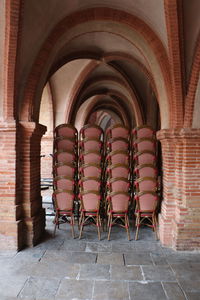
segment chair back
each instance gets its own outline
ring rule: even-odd
[[[109,192],[128,192],[129,190],[130,184],[128,179],[121,177],[117,177],[119,178],[112,178],[108,181],[107,186]]]
[[[101,169],[99,165],[95,163],[89,163],[87,164],[83,164],[79,169],[79,173],[81,177],[93,177],[100,178],[101,176]]]
[[[80,133],[80,139],[82,140],[86,138],[91,138],[89,139],[95,138],[101,140],[102,140],[103,135],[103,131],[101,127],[97,125],[93,124],[89,124],[85,125],[85,126],[81,128]]]
[[[109,200],[111,212],[115,212],[118,213],[123,212],[128,212],[128,209],[130,197],[128,193],[124,192],[111,192],[108,197],[108,202]]]
[[[101,162],[101,155],[99,151],[95,151],[91,150],[89,151],[85,151],[81,153],[80,152],[79,158],[80,164],[84,164],[95,163],[100,164]]]
[[[71,177],[65,176],[57,176],[56,178],[55,176],[53,183],[55,190],[67,190],[72,192],[74,189],[74,181]]]
[[[133,144],[133,146],[135,150],[135,152],[138,152],[148,150],[154,152],[156,152],[156,144],[154,139],[150,138],[141,138],[136,140],[135,140]]]
[[[95,177],[84,177],[80,179],[79,184],[81,190],[84,191],[92,190],[99,191],[100,189],[100,183],[101,183],[99,179]]]
[[[56,176],[67,176],[71,178],[74,178],[75,173],[75,169],[73,165],[68,163],[56,163],[54,167],[54,172]]]
[[[129,155],[128,151],[118,150],[110,152],[107,156],[107,159],[106,160],[109,165],[114,164],[122,164],[129,165]]]
[[[55,144],[54,142],[55,147],[54,148],[58,150],[69,151],[73,152],[75,150],[76,146],[76,141],[77,140],[68,138],[60,136],[55,139]]]
[[[155,153],[151,152],[153,151],[146,150],[145,151],[137,152],[134,156],[134,158],[136,165],[148,164],[152,164],[155,165],[156,159]]]
[[[154,138],[155,136],[155,132],[150,126],[146,125],[142,125],[142,126],[135,127],[132,131],[132,135],[133,139],[144,138]]]
[[[69,124],[62,124],[60,125],[59,125],[54,129],[55,137],[64,136],[62,137],[70,138],[74,139],[77,138],[77,131],[75,127],[73,125]]]
[[[125,126],[121,124],[116,124],[114,125],[110,128],[107,130],[107,138],[118,138],[122,137],[128,139],[129,137],[129,131],[128,127]]]
[[[157,180],[155,178],[151,177],[144,177],[140,178],[135,181],[135,185],[136,189],[138,192],[145,191],[156,191],[157,187]]]
[[[82,210],[86,211],[87,212],[97,212],[99,211],[100,203],[100,193],[94,190],[88,190],[80,193],[80,197]]]
[[[141,164],[143,165],[138,165],[134,170],[135,173],[138,178],[147,177],[155,177],[153,178],[157,177],[157,168],[152,164]]]
[[[126,151],[126,153],[129,149],[129,141],[127,139],[123,138],[113,138],[109,140],[107,144],[107,153],[113,151],[119,150]]]
[[[75,155],[73,152],[69,151],[66,151],[60,150],[56,152],[55,152],[53,156],[55,164],[56,163],[60,162],[65,163],[75,163],[76,160]]]
[[[67,190],[56,190],[53,195],[54,197],[56,211],[57,209],[59,212],[59,213],[63,212],[63,213],[67,211],[72,211],[73,209],[74,200],[74,196],[72,192]]]
[[[156,208],[157,208],[158,200],[158,196],[155,192],[149,191],[144,191],[146,192],[141,192],[136,195],[135,198],[137,205],[137,210],[140,212],[151,212],[151,213],[155,212]]]
[[[129,178],[129,173],[130,171],[128,166],[124,164],[118,164],[114,165],[108,166],[107,171],[109,179],[110,178],[123,177],[127,179]]]
[[[80,152],[87,151],[96,151],[101,152],[102,148],[102,143],[99,139],[93,138],[84,138],[83,140],[79,142],[79,146]]]

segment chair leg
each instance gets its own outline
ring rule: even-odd
[[[125,214],[125,226],[127,233],[128,239],[130,242],[130,236],[129,227],[129,223],[128,216],[129,215]]]
[[[56,214],[54,220],[54,225],[55,223],[53,235],[55,237],[56,232],[56,228],[59,223],[59,219],[57,213]]]
[[[155,234],[156,240],[158,240],[159,239],[157,229],[157,222],[155,214],[152,218],[153,226]]]
[[[110,214],[108,214],[107,227],[106,226],[108,232],[109,229],[110,219]]]
[[[81,239],[82,235],[83,228],[84,220],[84,216],[83,214],[80,226],[80,230],[79,239]]]
[[[112,215],[110,212],[110,218],[109,225],[108,238],[106,239],[110,240],[110,237],[112,225]]]
[[[138,238],[139,228],[140,223],[139,225],[140,220],[139,222],[140,219],[138,215],[136,218],[136,227],[137,227],[135,236],[135,240],[139,239]]]
[[[71,218],[71,225],[70,223],[72,232],[72,237],[75,238],[74,227],[74,215],[72,215]]]
[[[99,241],[101,239],[100,226],[100,217],[98,214],[97,218],[97,222],[98,236]]]

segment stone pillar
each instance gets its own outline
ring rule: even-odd
[[[157,138],[161,141],[162,149],[163,173],[163,199],[159,221],[160,226],[159,230],[161,243],[177,250],[191,250],[200,249],[200,129],[184,129],[176,130],[162,130],[157,133]]]
[[[44,232],[45,226],[45,212],[42,206],[42,201],[40,187],[40,163],[41,143],[41,139],[46,130],[45,126],[32,122],[20,122],[20,166],[22,182],[21,190],[20,191],[22,203],[22,208],[24,228],[25,245],[32,246],[38,243]]]
[[[17,177],[19,180],[18,167],[18,156],[17,133],[17,127],[15,121],[8,122],[4,122],[0,123],[0,187],[0,250],[17,250],[23,247],[23,235],[21,234],[23,230],[22,214],[20,200],[17,196]]]

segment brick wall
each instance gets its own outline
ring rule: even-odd
[[[49,155],[53,153],[53,132],[52,134],[48,133],[48,134],[43,136],[41,142],[41,178],[52,178],[52,157],[53,156]]]

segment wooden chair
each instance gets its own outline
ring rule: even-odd
[[[158,196],[155,192],[149,191],[143,191],[145,192],[141,192],[136,195],[135,196],[136,205],[135,214],[136,219],[135,223],[136,229],[135,240],[137,240],[138,239],[139,229],[142,224],[146,225],[152,228],[155,232],[156,238],[158,238],[157,231],[157,215],[156,217],[158,202]]]
[[[101,197],[99,192],[92,190],[88,191],[80,192],[79,197],[81,203],[80,214],[80,218],[79,222],[80,228],[79,240],[82,236],[82,232],[85,225],[93,225],[97,227],[99,241],[101,238],[101,233],[100,233],[102,225],[100,215],[100,205]]]
[[[128,193],[124,192],[112,192],[107,196],[108,208],[108,229],[109,227],[108,234],[108,240],[110,240],[110,237],[112,226],[117,225],[118,225],[126,229],[128,238],[128,240],[130,240],[129,223],[128,214],[128,210],[130,197]]]
[[[74,205],[74,195],[71,191],[65,190],[56,190],[53,194],[54,203],[56,212],[54,222],[55,225],[54,230],[54,237],[55,235],[57,226],[59,228],[60,221],[60,217],[64,216],[69,217],[70,217],[70,222],[72,233],[72,237],[75,238],[74,229],[74,211],[73,213]]]

